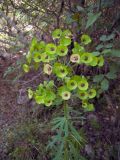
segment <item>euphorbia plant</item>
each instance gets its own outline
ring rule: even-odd
[[[101,55],[97,56],[92,52],[86,51],[86,45],[89,45],[92,41],[88,35],[84,34],[81,37],[81,43],[75,42],[72,51],[71,55],[67,53],[69,53],[69,45],[71,45],[72,34],[70,30],[66,30],[62,31],[61,29],[57,29],[52,32],[53,42],[47,44],[43,41],[39,42],[34,38],[31,44],[30,50],[26,57],[26,64],[22,65],[25,72],[29,72],[33,65],[37,64],[41,64],[44,76],[49,75],[49,80],[39,84],[36,90],[28,89],[28,95],[30,99],[33,98],[37,104],[43,105],[47,107],[51,107],[57,105],[63,105],[64,116],[59,118],[55,120],[53,124],[55,125],[54,129],[59,130],[58,137],[54,137],[54,141],[51,146],[54,148],[54,145],[58,145],[61,144],[61,154],[60,156],[56,154],[57,159],[72,159],[68,156],[72,154],[72,157],[75,157],[72,152],[70,147],[76,147],[72,144],[78,143],[79,146],[83,140],[79,135],[76,129],[73,127],[72,118],[69,113],[70,101],[73,103],[75,98],[79,98],[81,106],[85,111],[94,111],[94,106],[91,100],[97,96],[97,92],[96,88],[98,87],[92,80],[93,77],[86,77],[82,74],[77,76],[73,67],[82,64],[89,66],[96,67],[100,67],[104,65],[104,59]]]

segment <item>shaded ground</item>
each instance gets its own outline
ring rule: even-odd
[[[13,85],[8,81],[6,81],[3,77],[4,72],[7,68],[8,66],[8,62],[1,60],[0,63],[0,160],[1,160],[2,153],[6,147],[6,136],[8,131],[15,126],[18,122],[20,123],[24,120],[25,114],[25,108],[17,103],[17,97],[18,93],[17,86]],[[10,61],[9,62],[10,64]]]

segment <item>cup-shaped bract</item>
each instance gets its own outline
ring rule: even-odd
[[[64,30],[62,33],[62,37],[66,37],[67,38],[72,36],[72,34],[70,30],[68,29]]]
[[[71,97],[71,93],[66,86],[62,86],[58,88],[58,94],[61,96],[63,100],[69,100]]]
[[[50,107],[53,103],[53,101],[51,100],[45,100],[44,105],[48,107]]]
[[[91,99],[97,96],[95,95],[97,94],[95,89],[89,89],[88,91],[88,95],[89,99]]]
[[[60,63],[55,63],[54,66],[53,70],[57,77],[62,78],[67,77],[65,76],[69,73],[68,68],[68,67]]]
[[[86,106],[85,111],[90,112],[95,110],[94,105],[90,103],[88,103],[87,108]]]
[[[56,54],[56,48],[57,48],[55,44],[51,43],[50,43],[46,45],[45,51],[48,55],[52,55]]]
[[[91,40],[90,36],[89,36],[85,34],[84,33],[81,37],[81,41],[84,45],[88,45],[87,44],[91,43],[92,40]]]
[[[35,100],[37,104],[44,104],[44,95],[37,95],[36,93],[35,98]]]
[[[104,63],[104,59],[103,56],[99,56],[98,59],[98,65],[99,67],[103,67]]]
[[[61,29],[55,29],[52,33],[53,40],[54,39],[59,39],[61,37],[62,31]]]
[[[88,96],[87,91],[78,90],[78,97],[82,100],[87,100],[88,98]]]
[[[84,78],[80,78],[82,79],[78,82],[78,86],[79,90],[86,91],[87,90],[89,85],[86,79]]]
[[[67,37],[69,38],[63,37],[60,39],[60,45],[67,46],[69,46],[71,43],[71,38]]]
[[[38,50],[40,53],[44,53],[45,51],[45,49],[46,45],[44,41],[40,41],[38,44]]]
[[[67,47],[63,45],[59,45],[58,47],[57,45],[57,51],[56,51],[59,56],[63,56],[67,55],[68,51],[68,48]]]
[[[74,80],[71,79],[67,81],[67,88],[70,90],[75,90],[77,87],[77,82]]]
[[[98,57],[94,56],[93,57],[93,58],[91,62],[90,61],[89,65],[94,67],[97,66],[98,62]]]
[[[53,101],[56,97],[55,93],[51,90],[46,89],[45,96],[44,100],[46,101],[51,100]]]
[[[73,53],[81,53],[85,52],[85,48],[78,43],[79,42],[74,42],[74,48],[72,50]]]
[[[93,55],[90,53],[86,52],[82,54],[81,57],[81,62],[87,64],[91,63],[93,59]]]
[[[38,52],[34,52],[33,57],[34,62],[38,62],[37,63],[42,61],[42,54],[41,53],[37,51]]]

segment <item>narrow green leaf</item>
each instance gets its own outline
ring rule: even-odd
[[[100,17],[101,13],[102,12],[100,12],[95,14],[93,13],[89,13],[87,22],[86,26],[86,30],[87,29],[94,24],[96,20]]]

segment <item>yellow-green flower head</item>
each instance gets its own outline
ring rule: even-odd
[[[68,30],[64,30],[62,34],[62,37],[66,37],[67,38],[72,36],[72,35],[71,31],[67,29]]]
[[[45,50],[48,55],[52,55],[56,54],[56,48],[57,48],[55,44],[51,43],[50,43],[46,45],[46,49]]]
[[[53,103],[53,101],[51,100],[47,100],[44,102],[45,106],[50,107]]]
[[[86,91],[87,90],[89,85],[86,79],[84,78],[83,78],[78,82],[78,86],[79,90]]]
[[[37,95],[36,93],[35,98],[35,100],[37,104],[44,104],[44,95]]]
[[[77,53],[81,53],[85,51],[84,47],[79,44],[80,43],[74,42],[74,49],[73,47],[72,52],[76,54]]]
[[[93,60],[88,64],[94,67],[95,66],[97,66],[98,62],[98,58],[95,56],[93,56]]]
[[[78,54],[72,54],[70,57],[70,61],[74,63],[79,63],[80,61],[80,55]]]
[[[46,90],[45,93],[45,98],[43,99],[48,100],[52,100],[53,101],[56,97],[55,93],[54,92],[50,90]]]
[[[68,73],[68,67],[60,63],[55,63],[54,66],[54,73],[58,76],[56,77],[62,78],[66,77],[66,76]]]
[[[28,92],[28,98],[31,99],[32,99],[34,93],[29,87]]]
[[[23,68],[24,72],[28,73],[30,70],[30,68],[27,64],[23,64]]]
[[[98,57],[98,66],[101,67],[104,65],[104,60],[103,56],[99,56],[101,57]]]
[[[97,96],[95,95],[97,94],[95,89],[90,89],[88,92],[88,97],[91,99]]]
[[[45,63],[51,62],[50,61],[50,59],[48,55],[45,53],[45,52],[41,54],[41,61]]]
[[[60,45],[67,46],[69,46],[71,43],[71,38],[62,37],[60,40]]]
[[[88,102],[85,100],[83,100],[82,103],[82,108],[86,109],[88,105]]]
[[[45,51],[45,47],[46,45],[44,41],[40,41],[38,44],[38,49],[40,53],[46,52]]]
[[[74,80],[68,80],[67,83],[67,87],[69,90],[73,90],[77,88],[77,82]]]
[[[39,52],[34,52],[33,56],[33,60],[36,62],[41,62],[42,60],[41,56],[43,55]]]
[[[67,55],[68,52],[68,48],[65,46],[61,45],[57,47],[57,51],[56,51],[59,56],[63,56]]]
[[[91,40],[90,36],[89,36],[85,34],[81,36],[81,42],[85,45],[89,44],[89,42],[90,44],[92,40]]]
[[[81,55],[81,62],[87,64],[91,63],[93,59],[93,55],[90,53],[86,53],[88,52],[84,53]]]
[[[44,70],[43,68],[44,73],[49,74],[47,75],[51,75],[52,71],[52,66],[48,64],[44,64]]]
[[[78,97],[82,100],[87,100],[88,96],[87,91],[85,91],[79,90],[78,93]]]
[[[88,103],[87,107],[85,108],[85,112],[86,111],[90,112],[95,110],[94,106],[95,105],[91,104]]]
[[[53,40],[54,39],[59,39],[61,37],[62,31],[61,29],[55,29],[52,33]]]
[[[62,92],[61,96],[63,100],[69,100],[71,96],[71,93],[69,91],[66,91]]]
[[[76,81],[78,85],[79,82],[79,80],[80,82],[82,77],[77,75],[74,75],[71,79]]]
[[[67,87],[66,86],[62,86],[58,88],[58,93],[62,98],[64,100],[69,100],[71,96],[71,94]]]

